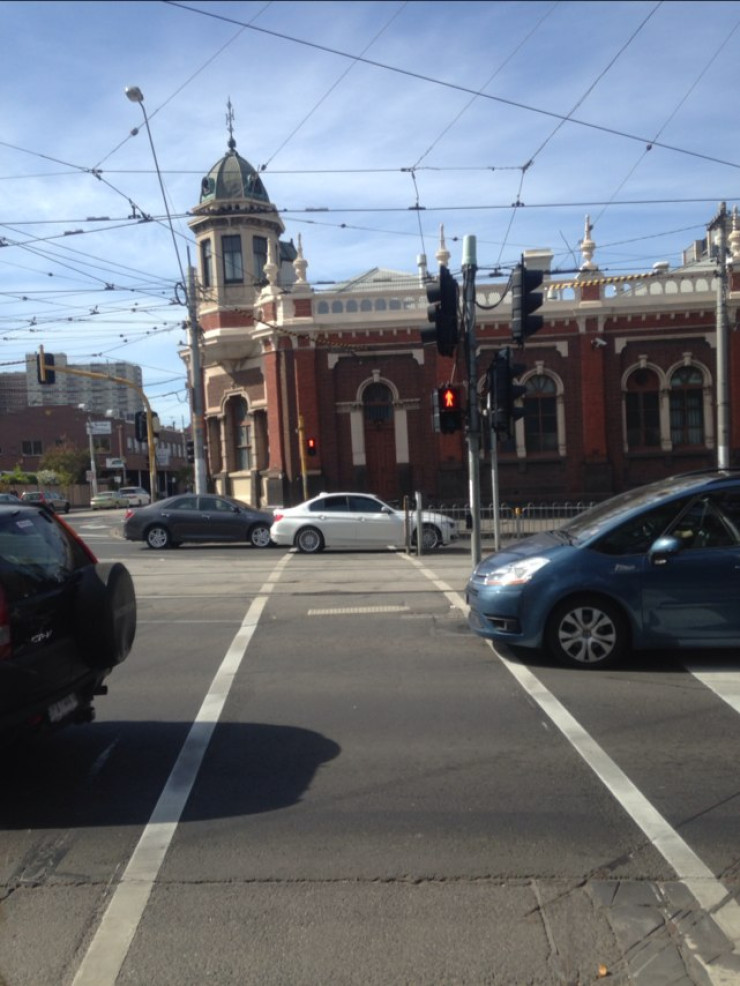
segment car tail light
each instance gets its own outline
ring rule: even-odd
[[[281,520],[284,516],[281,512],[276,510],[273,514],[273,522],[277,522]]]
[[[128,519],[134,515],[134,511],[130,506],[126,511],[125,515],[124,516],[124,521],[128,520]]]
[[[4,591],[0,585],[0,661],[11,657],[12,650],[10,626],[10,614],[6,596]]]

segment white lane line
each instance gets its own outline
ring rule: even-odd
[[[351,607],[344,607],[317,609],[309,609],[306,616],[348,615],[390,613],[408,612],[410,607],[403,605],[390,605],[384,606]]]
[[[698,666],[690,664],[684,664],[687,670],[699,681],[711,690],[735,711],[740,713],[740,672],[723,669],[710,670],[704,667],[700,670]]]
[[[740,942],[740,906],[711,871],[643,795],[627,776],[534,674],[518,662],[501,656],[490,641],[490,647],[522,687],[538,704],[545,713],[674,870],[679,880],[687,886],[698,902],[735,946]]]
[[[293,555],[285,554],[250,606],[211,684],[153,812],[123,873],[73,981],[73,986],[114,986],[138,926],[200,768],[204,756],[235,678],[273,587],[283,568]]]
[[[534,674],[520,663],[500,655],[491,641],[487,641],[496,656],[545,713],[674,870],[678,878],[691,892],[699,904],[732,943],[736,952],[740,949],[740,905],[696,854],[651,804],[627,776]],[[691,672],[740,713],[740,682],[737,676],[719,672],[700,674]],[[428,578],[466,615],[468,608],[463,598],[421,563],[408,559]],[[704,967],[712,983],[723,983],[721,971]]]

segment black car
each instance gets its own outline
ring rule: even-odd
[[[125,514],[123,532],[126,540],[145,541],[152,550],[174,547],[186,542],[244,542],[258,548],[266,548],[271,544],[270,529],[273,519],[272,512],[259,510],[231,497],[220,495],[203,495],[187,493],[129,511]]]
[[[120,563],[100,563],[84,542],[48,507],[18,502],[14,505],[0,502],[0,736],[4,741],[30,730],[46,729],[72,722],[90,722],[94,717],[93,698],[106,692],[105,680],[113,668],[126,658],[133,643],[136,626],[136,600],[130,572]]]

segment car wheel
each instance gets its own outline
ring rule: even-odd
[[[115,666],[124,660],[130,651],[134,641],[136,626],[136,599],[132,578],[127,568],[119,562],[90,565],[82,573],[75,597],[75,635],[83,661],[92,669],[105,669]]]
[[[438,548],[442,543],[442,536],[440,531],[434,525],[424,525],[422,528],[422,549],[425,551],[432,551]],[[415,546],[417,542],[416,534],[413,535],[412,542]]]
[[[559,662],[570,666],[587,669],[600,669],[612,666],[622,658],[629,644],[629,630],[625,617],[617,606],[608,600],[595,596],[583,595],[569,599],[558,605],[549,618],[545,632],[545,640],[548,650]]]
[[[248,540],[251,545],[256,548],[264,548],[269,547],[271,543],[270,536],[270,527],[266,524],[256,524],[248,531]]]
[[[168,530],[164,526],[156,525],[151,527],[146,531],[145,538],[146,542],[150,548],[157,550],[168,548],[171,544],[171,538]]]
[[[297,534],[295,540],[296,547],[303,553],[316,553],[322,551],[324,547],[324,540],[320,531],[313,527],[307,527],[300,530]]]

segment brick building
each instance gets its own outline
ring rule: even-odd
[[[88,416],[86,411],[66,405],[51,405],[44,407],[29,407],[0,416],[0,471],[9,472],[18,467],[21,471],[36,474],[44,455],[60,445],[68,444],[76,448],[89,451]],[[115,489],[117,485],[137,485],[150,489],[148,447],[135,439],[133,423],[117,417],[107,418],[103,415],[91,415],[93,422],[109,422],[110,434],[93,434],[93,444],[98,482],[105,488]],[[185,441],[182,430],[163,428],[160,433],[157,454],[157,481],[160,495],[169,495],[176,491],[187,468]],[[125,460],[125,473],[118,466],[110,467],[109,462]],[[86,492],[81,501],[85,502],[89,496]]]
[[[431,399],[435,388],[453,379],[468,384],[462,345],[456,359],[439,356],[434,345],[422,345],[421,330],[428,328],[426,287],[431,273],[423,256],[412,275],[377,268],[330,290],[317,290],[307,279],[308,263],[299,237],[297,248],[280,240],[285,228],[257,172],[237,153],[232,134],[228,150],[202,182],[200,199],[189,220],[199,248],[198,315],[201,328],[208,467],[217,489],[260,504],[294,503],[322,489],[363,489],[393,500],[419,489],[428,501],[465,503],[468,499],[467,452],[464,432],[445,435],[434,432]],[[503,501],[592,500],[664,475],[717,465],[716,405],[718,272],[716,232],[689,250],[680,269],[659,262],[649,274],[604,279],[594,259],[596,248],[587,218],[578,276],[558,277],[550,273],[552,254],[546,250],[524,251],[528,267],[544,270],[543,328],[515,355],[524,368],[518,382],[527,388],[524,411],[511,440],[498,446],[499,483]],[[506,278],[494,283],[476,283],[477,399],[485,406],[486,372],[497,350],[511,343],[511,299]],[[728,262],[725,297],[729,340],[728,379],[738,379],[740,344],[734,331],[740,299],[740,225],[736,209],[723,225]],[[730,424],[731,462],[736,464],[740,450],[740,400],[731,409]],[[442,233],[435,260],[456,271]],[[490,499],[490,470],[481,463],[482,502]],[[488,436],[484,434],[482,456],[488,460]],[[309,437],[316,454],[306,455]]]

